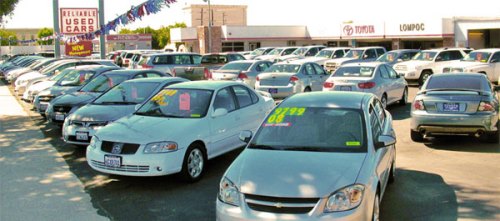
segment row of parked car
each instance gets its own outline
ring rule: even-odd
[[[350,218],[357,220],[373,220],[379,217],[379,205],[387,185],[395,179],[395,148],[396,138],[391,115],[384,107],[391,103],[407,104],[408,89],[405,79],[387,63],[373,62],[342,64],[330,74],[318,63],[298,60],[273,63],[262,60],[241,60],[228,63],[211,74],[212,80],[191,81],[156,69],[123,69],[114,65],[86,64],[60,69],[49,78],[33,84],[26,91],[39,84],[52,84],[45,89],[22,98],[34,104],[35,110],[46,116],[49,123],[61,126],[64,142],[78,145],[88,145],[86,151],[87,161],[91,168],[104,173],[131,176],[158,176],[177,173],[191,183],[201,179],[206,169],[206,161],[242,146],[247,146],[227,170],[220,182],[216,213],[219,220],[240,220],[282,216],[306,219],[320,216],[325,219]],[[491,142],[498,142],[498,102],[496,94],[499,86],[493,87],[486,75],[475,73],[432,74],[424,83],[412,105],[411,138],[419,142],[430,136],[446,134],[472,134]],[[267,64],[256,77],[254,85],[244,80],[221,81],[226,65],[256,67]],[[21,62],[10,61],[0,66],[2,74],[10,72],[4,67]],[[277,107],[273,98],[287,97]],[[172,56],[176,53],[160,53],[145,56]],[[49,65],[39,72],[48,73],[45,68],[54,69]],[[308,93],[308,85],[310,90],[324,91]],[[314,81],[322,82],[312,87]]]

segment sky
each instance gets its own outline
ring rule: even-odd
[[[248,25],[296,25],[323,26],[344,21],[364,21],[402,19],[417,19],[422,18],[429,19],[459,16],[486,17],[495,17],[500,18],[500,0],[482,0],[472,4],[470,3],[464,4],[464,1],[450,0],[419,0],[415,1],[401,0],[351,0],[347,1],[331,0],[309,0],[305,1],[295,0],[211,0],[211,4],[238,5],[247,5]],[[20,0],[12,17],[8,18],[4,28],[32,28],[53,27],[52,14],[52,6],[53,0]],[[183,8],[191,4],[207,4],[202,0],[179,0],[169,8],[164,8],[160,13],[143,17],[142,21],[137,21],[124,27],[130,29],[148,26],[155,28],[172,24],[183,21]],[[105,0],[105,17],[106,23],[126,12],[129,8],[140,4],[146,0]],[[97,8],[99,0],[59,0],[59,7],[92,7]]]

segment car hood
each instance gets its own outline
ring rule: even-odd
[[[77,91],[79,87],[80,86],[52,86],[50,89],[50,94],[54,95],[55,96],[60,96],[60,95],[72,93]]]
[[[350,61],[356,60],[358,59],[350,58],[335,58],[337,59],[332,59],[325,61],[326,62],[324,63],[329,62],[327,63],[334,62],[338,64],[341,64],[345,62]]]
[[[77,105],[82,105],[88,103],[100,95],[102,93],[88,92],[80,92],[76,91],[78,92],[68,93],[70,94],[65,94],[56,98],[53,102],[54,102],[53,105],[59,104],[70,105],[70,106]]]
[[[36,71],[32,71],[34,72],[30,72],[19,77],[18,80],[28,80],[40,77],[46,77],[46,75],[44,75]]]
[[[190,137],[197,137],[201,139],[202,135],[200,134],[206,130],[200,130],[200,122],[205,118],[172,118],[154,117],[135,115],[129,115],[109,124],[104,128],[98,131],[96,135],[102,140],[106,140],[118,142],[140,143],[143,144],[152,142],[169,141],[178,141],[181,136],[183,140],[189,134]]]
[[[41,91],[51,87],[57,82],[54,81],[43,81],[32,85],[29,89],[31,91]]]
[[[305,57],[301,55],[297,55],[291,54],[290,55],[280,56],[279,59],[281,60],[296,59],[300,59]]]
[[[257,56],[257,57],[253,59],[258,60],[271,60],[269,61],[275,60],[273,59],[279,56],[277,55],[260,55],[262,56]]]
[[[89,104],[80,108],[71,115],[70,120],[85,121],[114,121],[122,117],[132,114],[135,110],[135,105],[103,105]]]
[[[328,58],[320,57],[307,57],[300,60],[302,61],[311,62],[315,62],[328,60]]]
[[[421,66],[423,66],[434,62],[432,61],[424,61],[416,60],[413,60],[409,61],[401,62],[395,65],[396,66],[407,66],[407,70],[410,70],[415,69]]]
[[[290,151],[249,149],[247,148],[229,168],[226,177],[232,181],[239,189],[242,193],[269,196],[297,198],[307,198],[326,197],[338,189],[353,184],[356,180],[367,153],[336,153],[324,152]]]

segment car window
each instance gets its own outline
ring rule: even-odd
[[[156,117],[188,118],[200,118],[205,117],[211,100],[213,91],[209,90],[191,89],[165,88],[154,96],[143,105],[135,114]]]
[[[274,148],[278,150],[301,151],[336,152],[366,152],[364,122],[361,111],[352,109],[314,107],[291,107],[279,105],[266,119],[247,148],[259,148],[261,147]]]
[[[370,77],[373,75],[375,67],[357,66],[342,66],[333,73],[334,78],[335,77]]]
[[[459,89],[464,90],[462,89],[479,90],[489,90],[487,87],[488,84],[483,82],[480,77],[470,76],[443,75],[438,76],[434,76],[429,79],[427,83],[426,90],[433,89]]]
[[[167,55],[161,55],[159,56],[155,56],[153,59],[152,63],[155,64],[160,64],[158,65],[167,64],[171,64],[171,57]]]
[[[85,84],[90,81],[92,77],[95,73],[94,71],[86,70],[73,70],[57,81],[56,85],[71,86],[80,86]]]
[[[229,61],[245,60],[246,59],[242,56],[238,54],[230,54],[229,57]]]
[[[116,85],[128,79],[128,75],[122,75],[115,74],[111,75],[100,75],[92,80],[84,86],[82,87],[80,91],[87,92],[103,92]]]
[[[191,61],[191,56],[189,55],[172,55],[171,58],[172,62],[169,62],[169,64],[180,64],[178,65],[192,64]]]
[[[439,53],[437,57],[436,56],[436,61],[447,61],[451,60],[451,55],[450,51],[445,51],[440,53]]]
[[[149,77],[147,78],[152,77],[161,77],[163,76],[157,73],[146,73],[146,77]]]
[[[410,60],[416,53],[417,52],[402,52],[401,56],[400,57],[401,60],[406,61]]]
[[[202,56],[200,55],[191,55],[192,61],[193,64],[197,65],[201,64]]]
[[[265,71],[268,72],[274,72],[279,73],[283,72],[296,73],[300,70],[301,66],[302,65],[294,64],[274,64]]]
[[[236,109],[235,101],[234,100],[231,92],[228,87],[223,89],[219,90],[216,95],[213,106],[214,107],[213,109],[214,111],[219,108],[224,108],[229,112],[230,112]]]
[[[266,62],[261,62],[263,63],[259,63],[256,67],[256,71],[261,72],[265,70],[269,67],[268,65],[270,64]]]
[[[316,74],[316,73],[313,66],[310,64],[305,64],[304,67],[304,74],[308,75],[312,75]]]
[[[316,64],[312,64],[313,68],[314,67],[316,74],[326,74],[323,68],[320,66]]]
[[[340,58],[344,56],[345,52],[342,50],[336,50],[334,53],[333,57],[331,58]]]
[[[450,60],[455,60],[462,59],[463,57],[462,53],[460,51],[456,50],[452,51],[449,51],[450,55]]]
[[[304,55],[307,56],[314,56],[318,51],[318,49],[316,48],[310,48],[310,50]]]
[[[388,72],[389,76],[389,78],[394,79],[396,79],[398,74],[397,73],[393,68],[387,65],[382,65],[387,72]]]
[[[387,79],[389,78],[389,74],[385,68],[384,69],[383,65],[381,65],[377,68],[377,72],[381,78]]]
[[[161,83],[155,82],[122,82],[122,83],[114,87],[93,102],[95,104],[138,104],[144,102],[158,86]]]
[[[234,86],[232,87],[235,94],[240,108],[246,107],[252,104],[253,104],[251,96],[248,89],[243,86]]]
[[[145,78],[144,74],[140,73],[142,74],[138,74],[133,77],[133,79],[136,79]]]
[[[381,124],[382,126],[385,122],[385,118],[386,118],[384,109],[382,105],[379,100],[374,100],[374,103],[373,103],[375,111],[378,117]]]
[[[377,58],[377,57],[376,53],[374,49],[369,49],[365,51],[365,56],[364,54],[363,59],[370,59]]]
[[[382,133],[382,131],[380,121],[377,115],[377,113],[373,106],[371,104],[370,109],[370,123],[372,135],[375,141]]]
[[[253,90],[249,90],[249,91],[252,101],[253,104],[257,103],[259,101],[259,97],[257,95]]]
[[[282,56],[291,54],[293,52],[297,49],[295,48],[291,48],[289,49],[285,49],[282,54]]]
[[[496,54],[495,52],[491,59],[491,62],[500,62],[500,52],[496,52]]]
[[[377,48],[376,51],[378,55],[378,57],[379,57],[385,53],[385,51],[383,49],[379,48]]]

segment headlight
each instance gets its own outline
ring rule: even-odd
[[[360,184],[354,184],[354,185],[346,187],[342,189],[338,190],[329,197],[327,202],[325,206],[325,212],[337,212],[349,210],[355,208],[360,205],[363,198],[364,192],[364,186]]]
[[[218,198],[221,201],[228,204],[236,206],[239,206],[240,202],[240,195],[238,190],[234,184],[228,179],[225,177],[221,180],[220,184]]]
[[[95,149],[99,144],[100,146],[100,142],[101,142],[99,138],[98,137],[94,135],[95,136],[92,136],[89,146],[90,148]]]
[[[144,150],[145,155],[146,154],[163,153],[169,152],[176,151],[178,146],[177,143],[173,142],[165,141],[167,142],[161,142],[151,143],[147,144]]]

